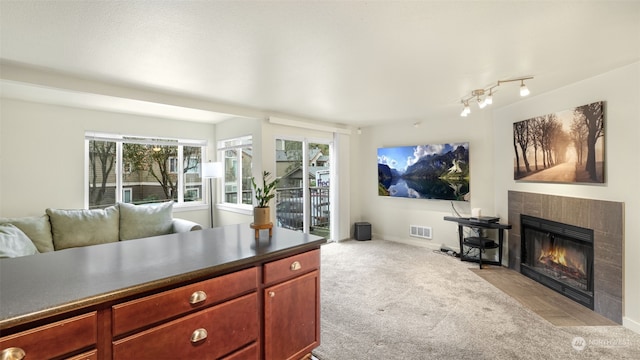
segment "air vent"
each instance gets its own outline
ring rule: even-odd
[[[432,228],[430,227],[414,225],[410,225],[410,236],[428,239],[432,239]]]

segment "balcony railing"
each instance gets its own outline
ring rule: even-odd
[[[299,187],[291,187],[289,188],[278,188],[276,194],[276,216],[279,226],[296,230],[303,230],[303,225],[304,213],[303,188]],[[329,187],[309,187],[310,201],[308,211],[310,215],[310,223],[311,231],[317,228],[329,230],[330,220],[330,206]]]

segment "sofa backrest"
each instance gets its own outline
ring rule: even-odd
[[[173,202],[169,202],[139,205],[121,203],[102,209],[60,209],[48,208],[45,215],[33,217],[9,218],[0,218],[0,225],[12,224],[31,240],[40,253],[69,248],[92,245],[163,235],[175,232],[201,230],[202,228],[199,224],[185,220],[173,219]],[[7,237],[17,231],[8,231]]]

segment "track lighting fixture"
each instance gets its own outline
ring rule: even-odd
[[[520,96],[523,97],[527,96],[531,93],[523,81],[533,79],[533,77],[521,77],[517,78],[505,80],[499,80],[496,84],[483,89],[477,89],[472,91],[470,95],[461,99],[461,104],[462,102],[464,108],[460,115],[460,116],[465,117],[470,113],[469,101],[474,99],[477,101],[479,109],[482,109],[489,105],[493,104],[493,90],[504,83],[520,81],[521,82],[520,89]]]

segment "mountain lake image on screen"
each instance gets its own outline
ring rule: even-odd
[[[470,191],[469,164],[469,142],[378,148],[377,154],[378,162],[378,195],[385,196],[424,199],[434,199],[460,201],[469,201]]]

